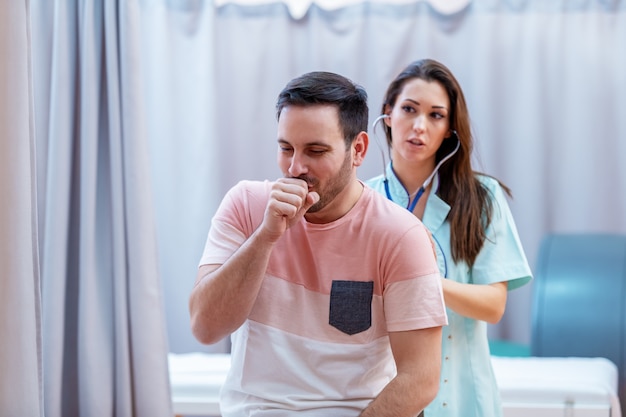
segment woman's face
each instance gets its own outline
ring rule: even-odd
[[[392,158],[395,164],[401,160],[435,166],[436,153],[445,138],[450,137],[450,103],[446,91],[440,83],[435,81],[429,82],[418,78],[414,78],[406,83],[397,98],[394,106],[384,122],[391,127],[392,141]]]

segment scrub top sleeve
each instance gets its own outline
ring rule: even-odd
[[[504,192],[501,186],[494,179],[488,179],[485,183],[493,200],[493,206],[491,223],[487,229],[487,237],[472,269],[472,281],[477,284],[489,284],[507,281],[509,290],[516,289],[530,282],[532,278],[532,273],[518,235],[517,229]]]

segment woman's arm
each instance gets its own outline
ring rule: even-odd
[[[442,278],[442,286],[444,295],[444,299],[446,306],[462,316],[484,321],[494,324],[499,322],[505,311],[507,296],[507,282],[500,282],[486,285],[459,283],[448,279]]]

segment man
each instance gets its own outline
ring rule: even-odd
[[[270,417],[305,416],[400,416],[415,417],[438,393],[442,326],[447,323],[437,264],[429,235],[419,220],[406,210],[385,199],[357,179],[356,170],[362,163],[368,147],[367,123],[368,118],[367,95],[362,88],[336,73],[312,72],[290,81],[280,94],[277,103],[278,163],[284,177],[273,182],[243,181],[229,191],[215,214],[190,300],[192,331],[201,343],[213,343],[232,333],[232,365],[222,392],[220,406],[223,417],[266,416]]]

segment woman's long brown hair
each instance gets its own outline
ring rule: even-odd
[[[393,107],[404,86],[408,81],[418,78],[430,82],[437,82],[446,90],[450,103],[450,129],[457,133],[444,140],[436,155],[436,164],[456,147],[456,137],[461,142],[458,151],[439,168],[439,184],[437,195],[450,205],[451,209],[447,218],[450,224],[451,255],[455,262],[464,261],[472,267],[487,237],[486,230],[491,221],[493,213],[492,197],[476,176],[480,174],[471,167],[471,156],[473,145],[470,118],[463,92],[457,80],[448,68],[435,60],[426,59],[410,63],[392,82],[387,89],[382,107],[382,113]],[[391,146],[391,127],[384,125],[385,132],[389,146]],[[510,189],[500,182],[506,193],[511,196]]]

